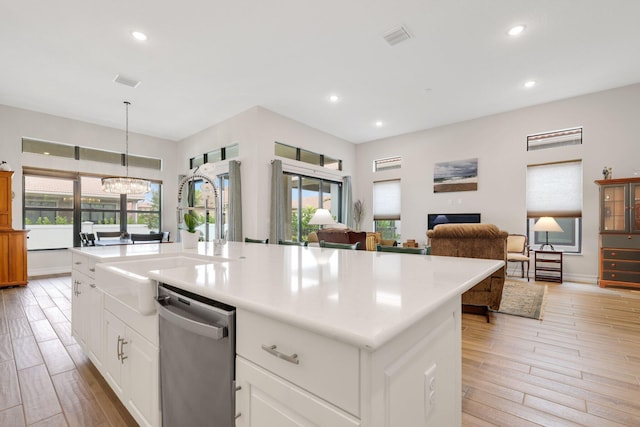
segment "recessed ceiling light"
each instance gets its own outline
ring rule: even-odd
[[[516,36],[520,34],[525,30],[526,26],[522,24],[518,24],[520,25],[516,25],[510,28],[507,33],[511,36]]]
[[[526,82],[525,82],[523,86],[528,89],[529,88],[531,88],[535,86],[537,82],[534,80],[530,80]]]
[[[384,123],[381,121],[379,120],[375,122],[375,126],[378,127],[382,127]]]
[[[334,94],[333,94],[328,97],[330,98],[328,98],[331,103],[336,103],[340,101],[340,97],[338,95]]]
[[[139,31],[133,31],[131,34],[136,40],[141,41],[146,41],[148,38],[146,34]]]

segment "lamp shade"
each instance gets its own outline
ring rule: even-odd
[[[549,232],[563,232],[563,230],[555,220],[553,217],[542,217],[534,224],[534,231]]]
[[[321,208],[316,210],[316,211],[310,220],[308,224],[313,225],[327,225],[336,223],[331,214],[327,209]]]

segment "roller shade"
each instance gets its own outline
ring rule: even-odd
[[[527,217],[534,218],[546,216],[555,217],[567,217],[576,218],[582,216],[582,161],[573,161],[527,166],[527,191],[526,195],[527,209]]]
[[[387,181],[379,181],[373,183],[373,212],[374,220],[400,220],[401,208],[401,180],[389,180]]]

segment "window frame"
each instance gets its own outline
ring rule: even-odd
[[[127,197],[123,194],[119,195],[120,199],[120,204],[119,209],[115,210],[109,209],[87,209],[82,207],[82,187],[81,182],[83,177],[87,177],[100,179],[104,176],[99,175],[65,171],[59,170],[52,170],[32,168],[24,168],[22,176],[22,227],[27,229],[30,224],[26,224],[26,212],[35,210],[58,211],[62,209],[55,207],[48,207],[45,209],[36,209],[26,206],[26,200],[27,196],[26,183],[27,177],[37,177],[55,179],[63,179],[72,181],[73,189],[73,205],[72,209],[66,208],[66,211],[72,212],[73,221],[72,225],[73,241],[73,247],[80,247],[81,245],[79,234],[82,230],[82,216],[84,212],[116,212],[119,219],[119,228],[120,232],[124,233],[128,232],[127,221],[128,214],[127,205]],[[154,180],[149,180],[153,183],[158,185],[159,211],[151,211],[159,214],[159,230],[162,230],[162,181]],[[63,246],[58,247],[53,246],[49,248],[28,249],[28,251],[69,249]],[[143,211],[146,213],[150,211]]]

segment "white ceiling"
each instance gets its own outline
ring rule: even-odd
[[[256,105],[261,106],[334,135],[358,143],[624,85],[640,82],[640,0],[359,0],[185,0],[33,1],[0,0],[0,103],[118,128],[124,127],[124,100],[131,101],[130,130],[177,141]],[[387,30],[403,24],[414,38],[390,48],[382,36]],[[117,73],[143,82],[136,90],[112,82]],[[524,22],[527,30],[516,38],[505,35],[510,26]],[[134,41],[129,32],[140,29],[150,37],[146,43]],[[532,78],[539,84],[532,89],[524,89],[522,84]],[[332,105],[326,99],[335,92],[342,100]],[[382,127],[373,126],[376,120],[384,121]]]

